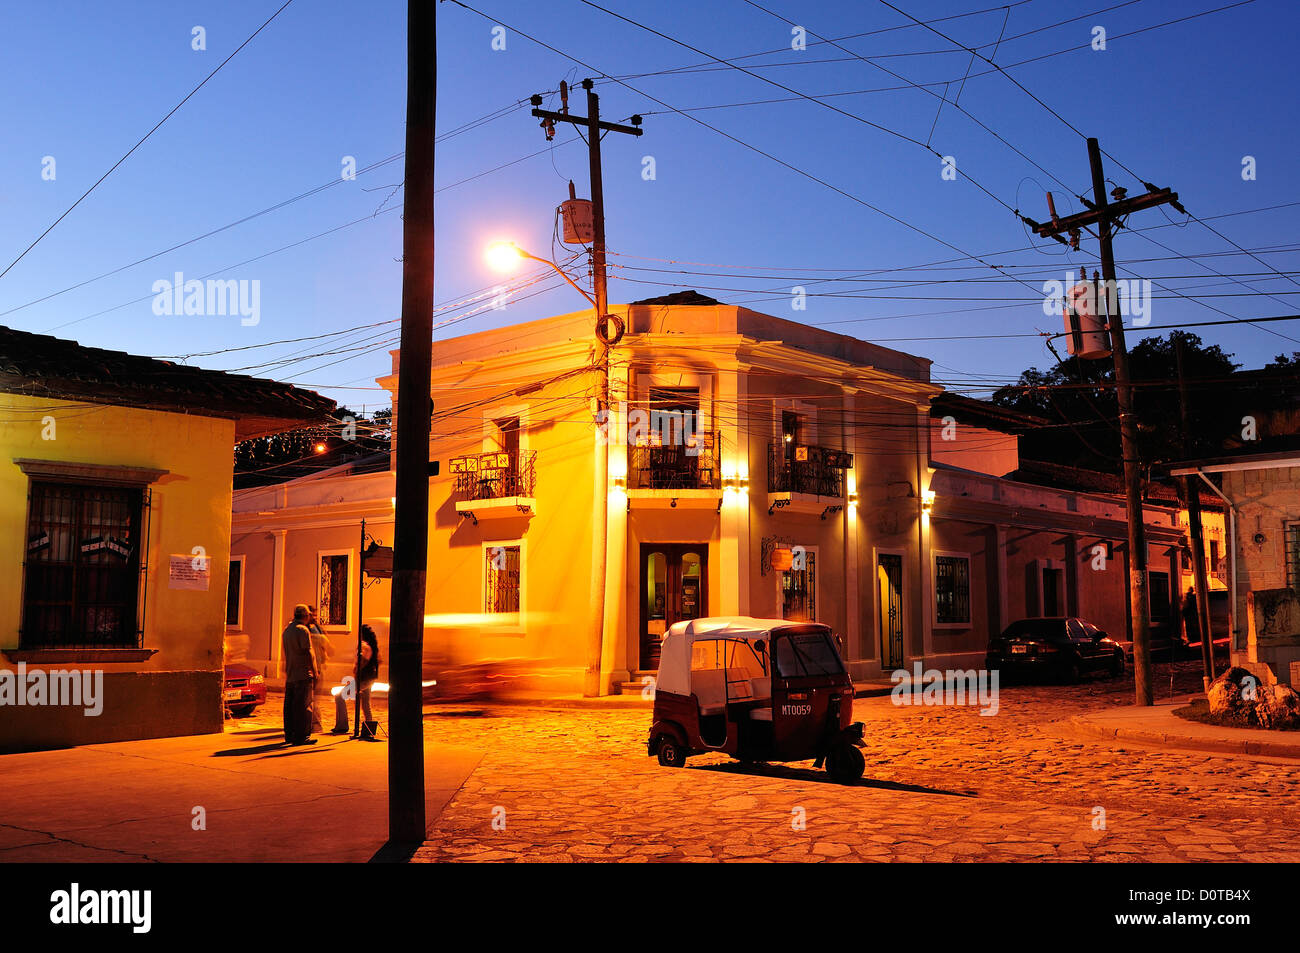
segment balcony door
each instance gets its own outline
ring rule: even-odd
[[[707,544],[642,544],[640,554],[640,613],[639,666],[641,671],[652,671],[658,668],[662,636],[673,623],[707,616]]]

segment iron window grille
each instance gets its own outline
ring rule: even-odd
[[[485,591],[485,612],[491,614],[511,614],[520,612],[520,546],[490,546],[485,549],[487,580]]]
[[[935,561],[936,622],[940,624],[967,624],[971,622],[969,592],[970,559],[963,556],[949,556],[937,555]]]
[[[23,567],[23,608],[19,642],[21,648],[142,648],[147,561],[140,557],[148,548],[149,489],[35,481],[30,484],[26,549]]]
[[[320,556],[320,572],[318,616],[321,625],[340,626],[347,626],[349,583],[349,557],[345,554],[331,554]]]
[[[1290,522],[1284,528],[1284,538],[1286,582],[1288,588],[1300,594],[1300,522]]]

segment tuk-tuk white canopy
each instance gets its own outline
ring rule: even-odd
[[[693,644],[705,640],[732,639],[750,642],[770,639],[773,630],[817,624],[781,619],[767,619],[742,616],[702,618],[675,623],[666,632],[662,641],[657,689],[669,693],[686,695],[691,693],[690,673]]]

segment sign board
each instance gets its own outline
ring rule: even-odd
[[[171,554],[169,560],[168,588],[179,590],[207,591],[209,587],[211,562],[210,558],[184,554]]]
[[[389,546],[381,546],[377,544],[372,544],[364,551],[362,561],[363,571],[372,578],[391,578],[393,573],[393,548]]]

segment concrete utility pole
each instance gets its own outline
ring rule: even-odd
[[[1194,580],[1204,673],[1204,685],[1206,692],[1215,677],[1209,603],[1208,581],[1205,558],[1199,490],[1199,482],[1193,476],[1183,476],[1184,496],[1189,516],[1189,539],[1193,560]],[[1191,459],[1191,437],[1189,401],[1183,363],[1184,343],[1181,334],[1176,334],[1175,339],[1182,431],[1182,446],[1184,458]]]
[[[603,411],[609,425],[609,349],[621,339],[624,329],[620,319],[608,315],[603,189],[600,144],[602,130],[641,136],[640,116],[632,117],[633,126],[604,122],[599,119],[599,103],[590,78],[582,82],[587,96],[588,115],[584,117],[570,114],[567,107],[567,86],[562,83],[563,111],[557,112],[539,109],[543,97],[534,94],[532,115],[552,123],[563,122],[586,127],[593,220],[592,267],[596,314],[597,412]],[[598,428],[596,434],[593,512],[593,548],[588,641],[585,656],[584,694],[590,697],[601,694],[601,666],[605,620],[606,567],[608,527],[608,448]],[[612,319],[616,329],[612,335],[608,329]]]
[[[1115,268],[1112,246],[1112,227],[1123,227],[1118,219],[1135,211],[1167,203],[1182,211],[1176,193],[1146,184],[1150,192],[1128,199],[1120,188],[1114,191],[1114,204],[1108,204],[1098,139],[1088,138],[1087,143],[1093,186],[1093,203],[1083,202],[1090,210],[1040,225],[1026,218],[1026,222],[1042,237],[1052,237],[1064,244],[1069,244],[1060,234],[1096,225],[1098,232],[1119,410],[1128,529],[1128,558],[1130,605],[1133,640],[1136,704],[1146,706],[1153,705],[1150,650],[1150,614],[1148,598],[1147,555],[1143,517],[1141,477],[1136,422],[1133,412],[1133,397],[1122,319],[1118,311]]]
[[[408,0],[408,85],[403,236],[403,282],[396,421],[395,525],[389,647],[389,845],[418,845],[426,836],[422,694],[423,634],[428,546],[428,497],[431,400],[432,321],[434,274],[434,151],[436,88],[436,4],[425,0]]]

